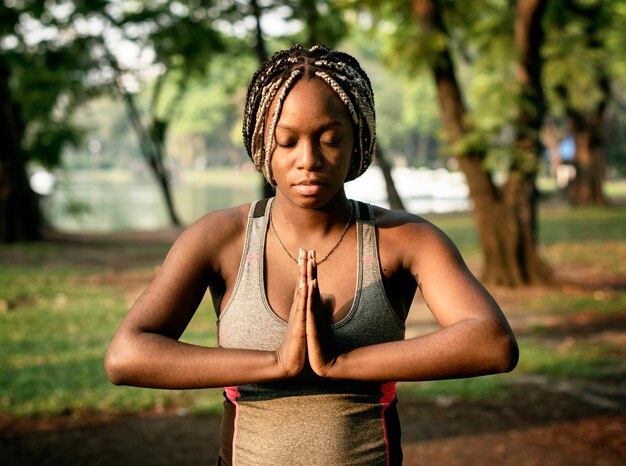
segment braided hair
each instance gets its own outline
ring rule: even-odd
[[[331,50],[319,44],[307,50],[300,45],[294,45],[290,49],[277,52],[256,71],[248,88],[243,123],[243,135],[245,147],[257,170],[263,173],[268,182],[275,186],[271,169],[271,161],[274,149],[275,129],[285,99],[298,80],[304,77],[311,79],[320,79],[330,86],[346,107],[351,117],[355,133],[355,142],[346,181],[353,180],[362,174],[370,165],[374,156],[376,135],[374,98],[370,80],[356,59],[347,53]],[[275,100],[276,105],[272,115],[269,115],[269,108]],[[265,139],[266,125],[269,128]]]

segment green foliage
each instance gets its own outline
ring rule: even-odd
[[[341,42],[340,47],[357,58],[370,77],[375,94],[377,118],[377,136],[384,148],[394,155],[400,155],[412,165],[431,165],[436,163],[438,146],[435,141],[441,129],[441,121],[436,101],[434,85],[431,78],[423,74],[409,77],[402,73],[395,73],[379,61],[383,50],[385,32],[376,29],[370,30],[360,28],[353,24],[353,31]],[[426,156],[426,160],[416,160],[417,150],[415,146],[420,139],[426,139],[431,147]]]
[[[583,16],[573,11],[563,4],[568,2],[551,2],[548,12],[548,19],[547,40],[543,50],[545,61],[544,81],[548,95],[552,102],[552,107],[554,114],[558,115],[563,113],[565,105],[579,111],[586,111],[594,107],[600,101],[605,98],[604,92],[600,85],[600,81],[606,72],[606,50],[600,47],[600,41],[595,44],[590,43],[589,30],[596,27],[592,22],[602,20],[597,17]],[[592,40],[602,41],[600,36]]]
[[[374,16],[374,24],[382,31],[383,55],[390,67],[404,72],[413,79],[432,65],[438,52],[445,46],[450,52],[468,113],[465,123],[469,133],[451,147],[443,146],[453,154],[485,153],[485,170],[502,170],[512,166],[531,171],[537,170],[537,161],[529,161],[528,154],[515,150],[515,127],[520,107],[535,112],[535,103],[520,100],[521,90],[517,85],[514,37],[514,8],[505,0],[484,0],[476,2],[438,1],[448,36],[435,31],[421,30],[413,14],[413,2],[402,0],[385,2],[346,2],[354,8],[364,5]],[[607,77],[618,89],[624,85],[626,55],[623,50],[626,13],[623,2],[612,0],[601,2],[562,1],[549,2],[543,26],[547,36],[542,53],[544,61],[543,79],[552,115],[563,115],[564,104],[580,110],[591,108],[606,97],[600,78]],[[618,128],[612,132],[614,141],[620,141],[620,151],[611,144],[607,146],[612,160],[621,168],[625,153],[621,139],[623,123],[618,123]],[[581,9],[585,13],[598,10],[599,14],[581,14],[573,8]],[[613,98],[623,100],[619,91]],[[564,88],[567,95],[567,102],[563,102]],[[624,113],[618,110],[608,115]]]
[[[281,0],[273,2],[275,8],[283,6],[288,8],[289,12],[286,16],[285,20],[296,21],[302,25],[301,30],[291,35],[287,35],[286,39],[288,43],[299,43],[306,47],[310,47],[317,44],[323,44],[331,48],[335,47],[346,34],[348,29],[348,26],[338,2],[313,0]]]

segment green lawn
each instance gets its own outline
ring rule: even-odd
[[[164,391],[112,386],[106,378],[103,368],[103,356],[109,342],[131,303],[117,287],[106,283],[102,278],[103,271],[91,268],[52,267],[9,265],[1,267],[0,276],[0,370],[0,411],[15,416],[54,415],[62,413],[134,411],[175,406],[191,406],[197,410],[215,409],[221,397],[221,391]],[[200,308],[183,337],[186,342],[215,345],[215,326],[212,308],[206,302]],[[147,279],[152,272],[148,270],[131,272],[143,273]]]
[[[222,390],[165,391],[112,386],[105,377],[102,361],[107,345],[138,291],[151,277],[160,260],[142,261],[143,253],[150,252],[150,257],[162,257],[168,247],[137,243],[131,246],[120,244],[120,253],[137,258],[137,265],[120,271],[91,266],[72,266],[63,244],[58,243],[0,246],[0,411],[12,417],[68,414],[125,412],[180,407],[190,410],[219,410]],[[549,328],[539,322],[520,337],[521,359],[518,369],[512,374],[473,379],[402,385],[404,389],[423,396],[446,395],[472,398],[505,394],[508,381],[517,374],[540,374],[552,377],[598,377],[610,370],[623,370],[625,350],[608,341],[580,338],[571,339],[554,337]],[[548,208],[542,211],[541,222],[542,253],[555,268],[588,271],[596,275],[626,279],[626,208],[584,209]],[[506,301],[512,316],[618,316],[626,314],[626,293],[624,289],[607,288],[585,291],[571,291],[545,289],[515,294]],[[471,215],[455,214],[428,217],[450,235],[467,257],[479,257]],[[209,300],[205,300],[183,337],[187,342],[215,345],[215,316]]]

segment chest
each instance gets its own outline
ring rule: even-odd
[[[382,284],[382,292],[399,318],[404,320],[408,314],[416,289],[415,279],[407,272],[403,270],[394,249],[388,247],[383,240],[377,251],[372,243],[364,258],[363,246],[359,249],[359,238],[356,234],[347,235],[343,242],[325,261],[318,265],[318,282],[324,305],[332,317],[333,323],[342,320],[350,311],[353,305],[356,291],[362,285],[359,281],[360,268],[378,266],[378,278]],[[258,234],[263,236],[263,240],[254,251],[247,250],[243,258],[247,268],[251,267],[248,257],[259,258],[263,255],[263,260],[254,260],[255,269],[249,277],[256,285],[266,298],[267,304],[280,319],[286,321],[293,303],[297,282],[297,264],[285,252],[268,240],[268,232],[262,229]],[[215,304],[221,315],[237,286],[240,271],[239,263],[244,247],[244,238],[242,237],[237,251],[233,252],[232,266],[223,270],[223,290]],[[361,242],[372,242],[372,238],[366,239],[361,238]],[[374,262],[374,255],[378,256],[379,261]]]
[[[356,238],[346,239],[328,258],[320,263],[317,268],[317,280],[324,307],[331,314],[333,323],[343,319],[351,309],[358,286],[359,272],[359,257]],[[283,320],[287,320],[293,303],[296,289],[298,285],[298,266],[283,250],[274,246],[269,242],[266,246],[266,259],[264,263],[264,290],[269,304],[273,311]]]

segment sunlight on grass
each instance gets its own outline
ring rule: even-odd
[[[516,370],[520,373],[536,374],[575,378],[595,378],[605,373],[607,369],[620,367],[619,362],[610,356],[614,349],[611,345],[577,342],[571,339],[565,339],[555,347],[526,339],[521,342],[520,362]]]
[[[121,273],[96,267],[74,266],[58,243],[22,244],[0,247],[0,259],[13,258],[0,266],[0,411],[13,417],[67,414],[137,412],[145,410],[182,409],[193,412],[220,412],[223,399],[221,390],[172,391],[112,386],[103,371],[103,356],[116,329],[140,290],[153,275],[167,249],[165,245],[121,243],[109,249],[132,259],[133,266]],[[465,399],[479,399],[506,396],[508,384],[516,374],[538,374],[557,377],[602,377],[607,370],[623,370],[623,349],[602,341],[551,335],[551,328],[541,319],[520,336],[521,356],[518,368],[511,374],[457,380],[400,384],[401,392],[422,397],[447,397]],[[598,279],[623,279],[626,272],[626,209],[550,209],[541,212],[542,255],[559,270],[584,278],[592,275]],[[561,289],[538,289],[505,293],[507,315],[523,318],[583,316],[615,319],[626,311],[626,289],[597,286],[588,290],[575,287]],[[474,224],[470,213],[428,216],[455,241],[466,258],[480,259]],[[216,316],[207,295],[181,339],[200,345],[216,345]]]
[[[400,394],[404,393],[423,398],[438,398],[443,397],[453,399],[476,400],[482,400],[491,399],[499,397],[506,397],[508,393],[507,388],[507,375],[493,375],[473,378],[420,382],[404,382],[398,385]]]
[[[109,342],[130,304],[117,287],[90,282],[89,277],[99,272],[97,270],[54,267],[54,271],[39,267],[8,266],[2,268],[0,279],[4,285],[0,291],[0,301],[3,305],[0,315],[0,340],[2,344],[0,355],[0,384],[3,388],[0,398],[0,411],[15,416],[53,415],[78,411],[100,412],[137,411],[188,405],[190,410],[216,410],[221,402],[221,391],[212,390],[182,391],[151,390],[112,386],[106,377],[103,368],[103,357]],[[205,300],[183,336],[184,341],[210,345],[215,345],[214,313],[209,300]]]

